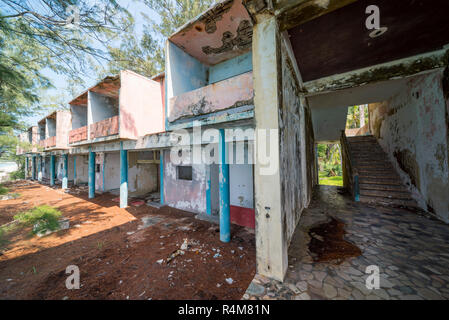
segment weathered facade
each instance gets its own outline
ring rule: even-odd
[[[57,129],[59,124],[70,127],[64,118],[58,120],[58,112],[39,122],[38,132],[44,152],[50,155],[47,161],[37,161],[42,177],[53,176],[76,182],[88,183],[90,198],[99,192],[120,190],[121,207],[127,207],[128,195],[160,192],[161,203],[220,221],[220,238],[229,242],[231,222],[254,228],[257,246],[257,271],[262,274],[282,281],[288,266],[287,251],[304,209],[309,205],[317,177],[315,143],[338,142],[345,130],[348,106],[369,104],[369,124],[362,133],[371,133],[392,162],[401,179],[421,208],[449,223],[449,134],[448,25],[444,14],[449,8],[447,1],[419,2],[403,0],[402,5],[386,0],[367,1],[363,0],[222,0],[170,36],[166,44],[166,72],[150,80],[128,71],[122,71],[119,76],[107,78],[70,102],[71,110],[71,131],[66,133]],[[381,7],[384,34],[378,34],[365,28],[366,7],[373,4]],[[352,168],[351,163],[344,163],[344,168]]]

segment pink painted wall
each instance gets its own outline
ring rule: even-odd
[[[136,139],[141,136],[163,132],[165,131],[165,122],[161,91],[161,83],[149,79],[130,71],[121,71],[121,85],[119,102],[120,106],[119,122],[120,134],[120,138],[127,139]]]
[[[71,128],[71,112],[68,110],[59,110],[61,111],[57,111],[56,120],[56,147],[59,148],[63,149],[68,148],[69,132]]]
[[[170,99],[168,113],[168,120],[172,122],[184,117],[190,117],[214,112],[234,107],[240,102],[251,100],[254,96],[252,71],[235,77],[206,86],[177,96]]]

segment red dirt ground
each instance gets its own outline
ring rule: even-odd
[[[106,193],[90,201],[84,192],[68,194],[36,183],[22,182],[9,187],[11,191],[21,193],[21,198],[14,200],[0,201],[0,225],[13,220],[13,215],[38,205],[47,204],[59,208],[70,221],[70,229],[58,232],[42,238],[31,237],[28,230],[11,234],[6,248],[0,254],[0,299],[221,299],[240,299],[255,275],[255,246],[254,233],[250,230],[232,225],[232,243],[226,244],[219,242],[218,226],[195,219],[193,214],[166,207],[159,210],[145,206],[121,209],[112,200],[115,196]],[[68,276],[65,272],[68,265],[79,266],[81,287],[78,291],[66,289],[65,282]],[[182,245],[186,238],[190,244],[184,255],[178,256],[167,265],[166,259]],[[153,225],[143,228],[142,217],[157,219]],[[231,285],[225,280],[229,278],[233,280]],[[157,263],[159,259],[164,259],[163,263]]]

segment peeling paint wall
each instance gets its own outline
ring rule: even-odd
[[[192,165],[192,181],[181,180],[177,179],[177,169],[175,164],[173,164],[170,158],[170,150],[164,150],[163,152],[164,162],[164,200],[165,204],[178,209],[197,213],[206,214],[206,165]],[[183,162],[182,165],[189,165],[188,162]],[[184,156],[189,159],[189,154]]]
[[[279,109],[280,161],[281,194],[283,209],[285,213],[283,223],[284,227],[285,239],[289,243],[298,223],[302,211],[309,203],[311,196],[308,191],[308,180],[307,170],[313,170],[312,165],[313,162],[307,163],[306,158],[306,144],[312,137],[306,137],[306,123],[305,112],[306,104],[305,100],[300,98],[300,84],[294,72],[292,58],[288,53],[288,49],[285,41],[281,41],[281,84],[282,92]]]
[[[171,122],[184,118],[197,116],[237,107],[253,104],[253,81],[252,72],[244,74],[188,92],[170,99],[168,111],[168,120]]]
[[[159,164],[147,163],[138,163],[139,156],[140,152],[129,152],[128,155],[128,189],[130,193],[133,193],[133,195],[144,195],[151,192],[155,192],[159,190],[158,184]]]
[[[434,213],[445,222],[449,222],[449,199],[448,192],[449,188],[447,107],[444,97],[442,82],[443,75],[442,70],[412,77],[407,80],[405,88],[386,101],[370,105],[370,131],[378,138],[382,148],[386,151],[401,177],[423,208]]]

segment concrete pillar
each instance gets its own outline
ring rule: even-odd
[[[164,150],[161,150],[160,153],[160,203],[163,204],[164,204]]]
[[[54,186],[55,184],[55,155],[51,155],[50,158],[50,186]]]
[[[220,217],[220,240],[225,243],[230,242],[231,237],[230,230],[230,200],[229,177],[229,164],[227,164],[227,149],[225,139],[225,133],[224,129],[219,129],[219,159],[220,163],[219,168],[219,195]]]
[[[89,199],[91,199],[95,198],[95,155],[90,146],[89,151],[89,158],[88,177],[88,183]]]
[[[73,169],[74,175],[73,182],[74,180],[74,185],[77,185],[77,180],[76,165],[76,155],[74,155],[73,158],[73,164],[74,168]]]
[[[41,182],[42,182],[43,175],[42,174],[42,156],[38,155],[37,158],[37,166],[36,170],[37,168],[38,181]]]
[[[63,157],[63,174],[62,185],[62,189],[64,190],[68,188],[68,154],[64,154]]]
[[[124,208],[128,207],[128,151],[123,149],[123,142],[120,142],[120,196],[120,208]]]
[[[279,168],[274,173],[267,169],[267,165],[258,160],[263,159],[265,155],[258,155],[265,150],[274,150],[280,144],[278,131],[279,127],[278,121],[279,117],[278,112],[281,89],[277,79],[281,76],[280,35],[276,18],[271,16],[262,17],[254,27],[253,40],[253,72],[255,96],[255,116],[257,140],[254,184],[255,188],[256,228],[256,260],[258,273],[278,280],[283,281],[288,265],[288,245],[285,233],[284,216],[285,214],[282,209],[281,184]],[[270,161],[279,161],[279,154],[270,155]],[[261,144],[267,141],[271,141],[269,146]],[[277,140],[273,147],[273,139]],[[267,139],[259,139],[263,136]],[[268,134],[274,137],[269,138]]]

